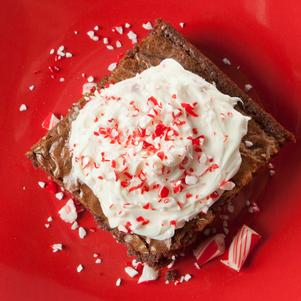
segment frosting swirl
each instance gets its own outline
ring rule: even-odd
[[[199,76],[186,70],[173,59],[165,59],[158,66],[150,68],[135,76],[95,92],[72,123],[69,144],[72,155],[72,176],[90,187],[99,200],[103,212],[108,219],[111,228],[117,227],[121,231],[138,234],[153,239],[163,240],[172,237],[176,229],[184,226],[185,222],[202,212],[206,213],[209,207],[220,197],[224,190],[232,189],[235,185],[230,180],[239,169],[241,162],[239,147],[242,137],[246,134],[249,117],[243,115],[233,108],[240,99],[223,94],[212,85]]]

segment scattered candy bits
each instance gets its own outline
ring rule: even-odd
[[[225,259],[221,260],[222,263],[239,272],[243,265],[249,254],[257,244],[261,237],[259,234],[244,224],[243,226],[236,235],[233,239],[230,246],[225,255]]]
[[[225,250],[225,235],[220,233],[220,234],[213,235],[215,236],[209,238],[200,244],[193,252],[197,260],[198,267],[219,256],[223,254]]]

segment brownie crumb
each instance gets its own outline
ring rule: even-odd
[[[178,278],[179,274],[177,270],[173,269],[172,270],[168,270],[165,275],[165,279],[170,282],[170,281],[174,281]]]

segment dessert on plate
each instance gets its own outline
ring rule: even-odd
[[[268,113],[245,93],[227,76],[194,46],[187,41],[174,29],[163,21],[159,19],[155,28],[144,40],[126,53],[110,76],[101,82],[95,92],[82,99],[72,107],[67,115],[37,143],[31,149],[27,154],[35,167],[40,167],[60,185],[66,189],[88,209],[102,228],[110,231],[117,240],[127,245],[129,253],[151,266],[156,267],[168,264],[174,257],[192,246],[205,230],[222,223],[220,216],[231,203],[233,220],[245,205],[232,199],[240,190],[250,182],[257,171],[268,163],[286,142],[294,140],[294,136],[284,128]]]

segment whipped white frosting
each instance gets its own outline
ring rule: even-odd
[[[158,66],[150,68],[132,78],[122,81],[96,92],[80,111],[78,116],[72,123],[69,144],[72,154],[72,176],[90,187],[99,200],[103,212],[108,219],[111,228],[117,227],[121,231],[138,234],[153,239],[163,240],[172,237],[175,231],[201,212],[206,213],[208,209],[222,194],[224,190],[232,189],[234,185],[230,180],[237,172],[241,163],[239,147],[242,138],[247,132],[248,118],[233,108],[240,99],[223,94],[212,85],[199,76],[186,70],[173,59],[165,59]]]

